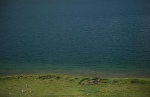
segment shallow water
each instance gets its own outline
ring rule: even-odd
[[[87,75],[123,77],[150,77],[150,10],[150,1],[146,0],[127,0],[123,1],[117,0],[63,0],[24,0],[1,0],[0,3],[0,46],[0,74],[27,73],[35,73],[39,72],[46,73],[48,72],[53,73],[59,73],[76,74]]]

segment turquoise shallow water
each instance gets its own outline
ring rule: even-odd
[[[110,0],[44,0],[0,0],[0,13],[1,11],[0,20],[0,75],[18,74],[27,73],[62,73],[66,74],[89,75],[93,76],[114,77],[150,77],[150,13],[149,9],[150,1],[146,0],[141,1],[139,0],[125,0],[123,1],[117,0],[112,1]]]

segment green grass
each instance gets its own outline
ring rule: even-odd
[[[129,78],[111,78],[105,79],[94,77],[96,78],[88,77],[76,76],[60,75],[56,75],[52,74],[46,75],[30,75],[14,76],[10,76],[0,77],[0,97],[150,97],[150,79],[148,78],[135,78],[137,79]]]

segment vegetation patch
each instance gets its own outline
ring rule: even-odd
[[[135,79],[129,78],[112,78],[104,79],[97,77],[86,77],[78,76],[60,75],[49,74],[45,75],[30,75],[14,76],[10,76],[0,77],[0,97],[150,97],[150,79],[148,78],[139,78]]]
[[[146,80],[134,79],[132,79],[131,82],[133,84],[145,84],[150,83]]]
[[[60,76],[52,75],[41,75],[43,76],[39,76],[38,78],[43,80],[47,79],[51,79],[54,78],[58,80],[62,78]]]
[[[101,79],[97,77],[93,78],[84,78],[78,83],[82,85],[89,84],[94,85],[99,84],[106,83],[107,79]]]

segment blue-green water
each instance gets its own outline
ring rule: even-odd
[[[58,73],[73,74],[98,76],[109,77],[150,77],[150,0],[1,0],[0,3],[0,75],[22,73]]]

